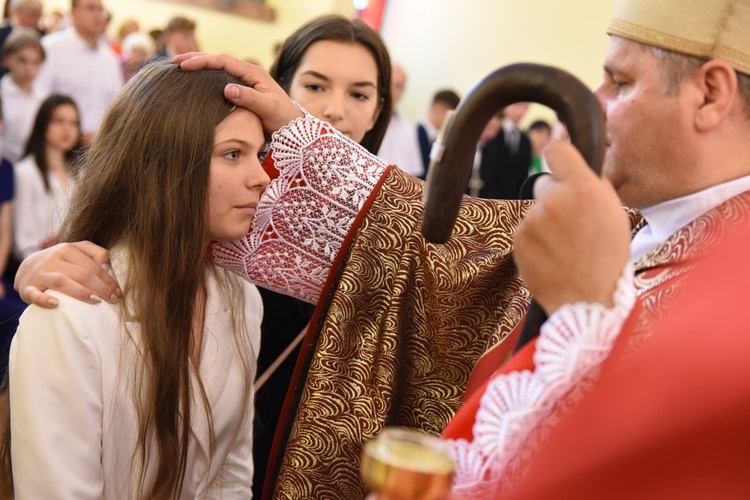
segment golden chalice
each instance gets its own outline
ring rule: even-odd
[[[446,444],[438,438],[415,430],[394,427],[385,429],[374,439],[365,444],[361,468],[362,477],[367,488],[378,495],[378,500],[441,500],[447,498],[450,492],[454,471],[454,464]]]

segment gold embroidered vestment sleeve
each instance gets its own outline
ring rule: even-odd
[[[358,471],[362,445],[387,425],[402,425],[437,434],[446,426],[458,408],[471,371],[493,337],[498,341],[507,335],[528,306],[528,298],[512,259],[512,235],[530,203],[465,199],[452,239],[444,245],[429,245],[420,234],[423,206],[421,202],[423,182],[394,168],[386,179],[352,240],[347,258],[324,302],[320,322],[315,326],[297,389],[295,404],[288,415],[288,433],[274,498],[361,498],[364,494]]]

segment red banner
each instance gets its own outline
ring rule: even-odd
[[[387,1],[387,0],[366,0],[361,2],[367,4],[363,9],[359,9],[358,12],[359,18],[363,20],[364,22],[377,31],[379,31],[382,24]],[[355,8],[357,3],[355,2]]]

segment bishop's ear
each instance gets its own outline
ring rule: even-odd
[[[708,130],[718,125],[730,115],[735,108],[742,109],[742,97],[739,93],[738,84],[738,78],[735,70],[726,61],[716,60],[710,60],[701,66],[692,77],[702,94],[702,100],[696,110],[695,119],[696,127],[700,130]]]

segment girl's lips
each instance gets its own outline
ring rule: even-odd
[[[234,208],[243,209],[256,209],[258,203],[256,202],[252,202],[243,205],[237,206]]]

